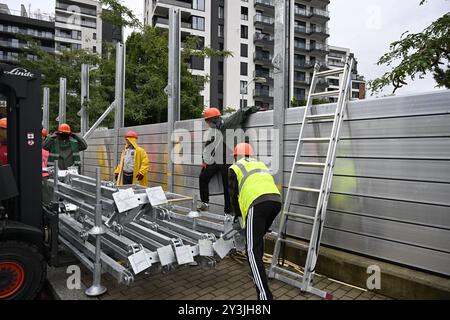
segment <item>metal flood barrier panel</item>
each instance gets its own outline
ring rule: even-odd
[[[450,90],[430,93],[351,102],[346,113],[337,154],[337,160],[322,243],[333,247],[445,275],[450,275]],[[121,129],[121,135],[131,128],[139,133],[139,143],[148,153],[150,162],[149,177],[150,186],[166,186],[167,162],[167,123]],[[111,179],[112,171],[113,130],[95,131],[88,143],[89,147],[85,154],[86,174],[93,176],[96,166],[102,167],[102,179]],[[195,146],[182,144],[175,147],[194,157],[197,163],[175,165],[173,192],[191,196],[198,193],[198,178],[201,168],[201,159]],[[304,108],[287,109],[284,142],[284,186],[288,181]],[[294,193],[295,205],[290,211],[314,215],[316,197],[310,194]],[[245,129],[266,130],[273,127],[273,111],[266,111],[250,116]],[[287,234],[307,240],[312,227],[310,223],[289,220]],[[303,155],[306,161],[324,162],[327,145],[305,145]],[[176,122],[176,128],[188,129],[192,136],[202,135],[207,128],[202,119]],[[303,186],[317,187],[320,182],[321,174],[312,167],[299,170]],[[324,136],[331,131],[331,123],[322,122],[316,125],[310,136]],[[223,212],[223,196],[211,196],[210,211],[217,213]],[[332,104],[316,106],[319,114],[335,112]],[[257,140],[266,139],[271,141],[273,136],[257,136]]]

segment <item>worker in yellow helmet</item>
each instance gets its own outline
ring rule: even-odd
[[[233,227],[237,230],[241,228],[245,228],[247,241],[246,248],[248,261],[256,287],[258,298],[260,300],[272,300],[273,296],[269,288],[263,261],[264,247],[264,236],[272,224],[281,209],[281,196],[273,177],[269,170],[264,163],[252,158],[254,154],[252,147],[246,143],[239,143],[234,150],[235,163],[230,167],[228,176],[230,199],[233,210],[235,215]],[[242,223],[239,222],[239,217],[242,217]]]

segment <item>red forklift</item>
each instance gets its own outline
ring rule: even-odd
[[[38,73],[15,66],[0,64],[0,92],[6,102],[7,132],[7,164],[0,167],[0,299],[34,299],[42,288],[45,281],[47,264],[56,261],[57,241],[57,215],[52,214],[50,209],[42,205],[42,143],[41,138],[42,120],[41,97],[41,78]]]

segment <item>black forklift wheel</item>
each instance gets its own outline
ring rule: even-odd
[[[42,288],[46,277],[46,264],[43,256],[36,247],[28,243],[13,241],[0,242],[0,300],[4,299],[11,300],[9,299],[27,300],[34,299]]]

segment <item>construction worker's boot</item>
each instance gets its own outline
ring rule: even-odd
[[[196,208],[200,211],[208,211],[209,209],[209,204],[204,202],[200,202],[202,201],[198,202],[198,207]]]

